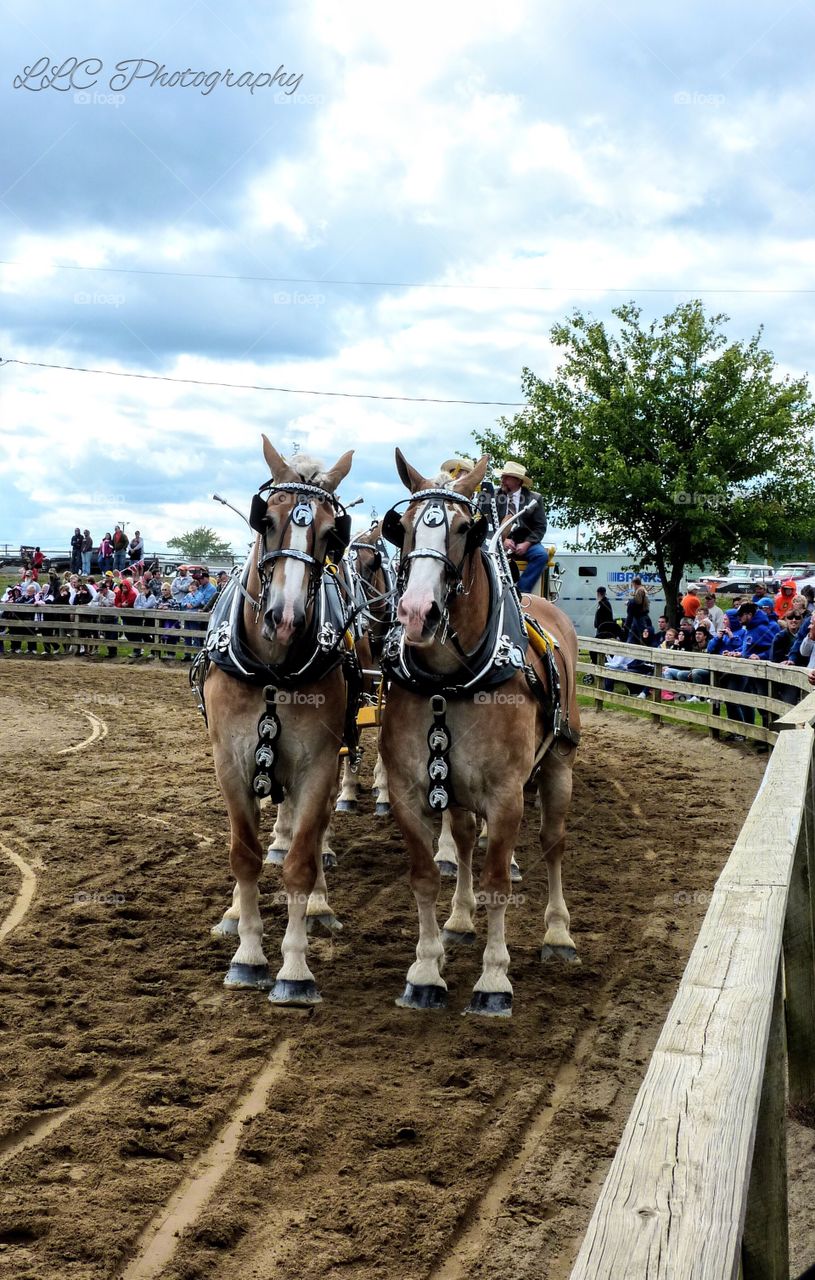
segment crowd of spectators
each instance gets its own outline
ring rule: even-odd
[[[86,638],[102,639],[107,657],[116,657],[123,638],[131,648],[131,661],[148,658],[174,658],[174,654],[160,651],[156,646],[170,644],[181,623],[177,615],[185,611],[208,611],[229,578],[225,571],[218,574],[216,583],[211,581],[207,570],[180,565],[173,579],[162,579],[158,573],[144,567],[140,561],[119,571],[107,569],[99,575],[83,575],[78,571],[67,571],[62,577],[53,571],[41,581],[34,566],[20,571],[19,580],[8,587],[0,599],[0,653],[54,658],[59,654],[93,657],[102,656],[99,644],[82,642]],[[99,629],[76,630],[76,623],[93,623],[99,620]],[[147,610],[168,614],[164,619],[138,613]],[[191,622],[189,626],[204,631],[205,622]],[[199,647],[203,640],[195,639],[186,644]],[[30,606],[25,613],[14,606]],[[183,658],[190,661],[191,653],[185,652]]]
[[[751,599],[736,595],[730,608],[722,611],[713,592],[700,598],[691,591],[677,599],[678,626],[669,626],[666,616],[660,616],[655,627],[650,616],[648,594],[636,577],[624,622],[616,622],[604,588],[598,588],[595,633],[598,638],[614,638],[660,651],[706,654],[809,668],[809,682],[815,686],[815,590],[807,585],[798,593],[794,581],[783,582],[775,598],[758,589]],[[662,677],[688,686],[688,694],[662,690],[661,699],[703,703],[711,700],[696,693],[693,685],[710,685],[710,671],[702,667],[663,666]],[[604,680],[604,689],[612,690],[619,673],[653,674],[654,665],[643,659],[614,655],[604,663],[610,674]],[[717,688],[765,695],[768,691],[768,680],[755,678],[745,668],[745,674],[717,673]],[[741,723],[754,722],[753,708],[725,702],[728,718]],[[797,702],[797,692],[786,685],[773,687],[773,695],[783,701]],[[629,693],[647,699],[648,689],[628,685]],[[744,735],[731,734],[733,740],[743,740]]]

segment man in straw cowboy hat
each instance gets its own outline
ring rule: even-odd
[[[448,459],[441,464],[440,471],[449,474],[452,479],[457,480],[460,476],[471,473],[475,465],[473,460],[467,457],[457,457]]]
[[[518,580],[517,587],[521,593],[532,590],[546,566],[549,552],[541,545],[547,529],[547,519],[541,495],[532,489],[532,482],[523,465],[514,461],[506,461],[501,472],[500,487],[495,495],[498,518],[501,524],[509,515],[516,514],[517,518],[504,533],[503,545],[510,558],[526,559],[527,563]],[[485,515],[489,515],[489,503],[484,501],[482,507]],[[528,503],[533,504],[528,511],[521,513]]]

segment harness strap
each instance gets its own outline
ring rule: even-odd
[[[258,721],[258,744],[255,750],[254,757],[256,767],[252,785],[253,793],[260,798],[270,797],[276,805],[282,802],[285,796],[285,791],[275,776],[276,753],[281,731],[281,725],[276,706],[277,689],[272,685],[265,685],[263,692],[266,705]]]
[[[427,798],[431,809],[435,812],[444,812],[451,802],[449,778],[450,774],[449,752],[451,748],[451,734],[446,722],[447,701],[442,695],[433,695],[430,699],[430,706],[434,722],[427,735],[429,754],[427,770],[429,780]]]

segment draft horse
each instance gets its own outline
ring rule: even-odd
[[[569,619],[549,601],[523,596],[521,609],[512,584],[503,578],[497,557],[482,546],[488,529],[473,499],[490,459],[483,456],[473,471],[453,482],[447,474],[428,480],[396,450],[397,469],[411,496],[401,514],[395,507],[385,518],[385,534],[401,548],[396,627],[387,642],[382,664],[390,680],[380,746],[388,772],[392,810],[408,848],[411,883],[419,913],[419,941],[399,1006],[417,1009],[444,1007],[448,995],[442,972],[445,945],[475,941],[472,863],[477,815],[487,820],[488,836],[479,896],[487,911],[487,937],[482,968],[466,1013],[509,1017],[513,998],[504,918],[511,895],[510,862],[522,819],[525,783],[536,767],[541,804],[540,841],[547,865],[549,888],[542,959],[578,960],[561,883],[561,865],[580,722],[576,698],[577,636]],[[433,854],[434,816],[448,809],[458,856],[457,880],[450,916],[441,933],[435,916],[441,878]]]
[[[350,450],[329,469],[302,454],[286,462],[264,435],[263,452],[273,478],[253,498],[250,521],[256,537],[241,578],[233,578],[213,612],[204,649],[191,675],[207,719],[217,778],[227,805],[231,828],[230,865],[236,880],[235,898],[220,932],[231,932],[226,919],[238,917],[239,942],[224,985],[269,990],[271,1002],[286,1005],[312,1005],[321,999],[306,959],[308,918],[329,915],[321,850],[336,794],[338,752],[356,719],[358,679],[353,652],[347,645],[347,606],[326,568],[326,556],[340,557],[350,537],[350,518],[334,492],[351,467]],[[267,796],[280,802],[285,797],[292,835],[282,869],[289,919],[282,944],[283,964],[273,980],[263,948],[258,883],[264,856],[258,837],[260,800]]]

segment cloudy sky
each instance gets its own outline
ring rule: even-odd
[[[130,6],[87,0],[79,17],[54,0],[6,0],[0,80],[0,256],[12,265],[0,265],[0,358],[181,379],[450,400],[519,401],[521,367],[551,372],[550,326],[577,305],[602,317],[631,297],[653,316],[694,295],[730,315],[732,336],[746,337],[760,325],[783,369],[799,374],[812,364],[815,248],[812,146],[814,13],[804,2],[790,4],[568,0],[422,0],[384,5],[367,0],[248,0],[234,10],[200,0],[145,0]],[[0,369],[1,542],[63,546],[77,523],[98,537],[119,518],[145,532],[149,548],[199,523],[211,524],[239,548],[247,541],[240,520],[208,499],[215,488],[243,508],[266,473],[260,449],[261,430],[285,453],[295,442],[331,462],[349,446],[357,452],[342,494],[382,513],[402,493],[392,461],[395,443],[428,472],[451,452],[472,449],[471,432],[510,410],[474,405],[325,397],[98,375],[11,364]]]

